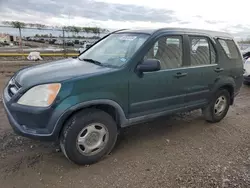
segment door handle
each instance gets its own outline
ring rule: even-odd
[[[174,77],[178,78],[187,76],[187,73],[183,73],[179,72],[175,74]]]
[[[223,70],[225,69],[221,68],[218,67],[213,70],[216,72],[220,72],[225,71]]]

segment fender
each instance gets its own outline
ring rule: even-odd
[[[233,103],[234,98],[234,94],[236,85],[234,79],[231,77],[218,77],[215,82],[213,88],[211,89],[211,93],[212,95],[209,95],[212,97],[213,95],[214,94],[219,90],[217,89],[224,87],[228,87],[228,86],[233,88],[233,92],[231,96],[231,103]]]
[[[128,123],[128,119],[127,119],[123,110],[121,106],[116,102],[112,100],[106,99],[96,99],[98,100],[93,100],[80,103],[69,108],[61,115],[57,121],[53,132],[58,135],[60,132],[64,123],[71,114],[78,110],[85,108],[89,106],[96,105],[109,105],[115,108],[119,116],[120,124],[121,127],[125,127]]]

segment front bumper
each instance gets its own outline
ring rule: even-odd
[[[57,110],[53,107],[44,109],[44,108],[29,107],[20,105],[13,101],[15,97],[11,98],[8,94],[6,87],[3,94],[3,104],[10,124],[15,133],[22,136],[38,140],[49,141],[54,141],[58,140],[62,124],[61,119],[62,121],[63,110]]]

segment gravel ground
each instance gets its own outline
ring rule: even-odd
[[[18,136],[14,134],[9,125],[0,101],[0,180],[2,188],[65,187],[87,188],[90,187],[124,188],[129,187],[141,188],[148,187],[180,188],[235,187],[245,188],[250,187],[250,118],[249,114],[250,110],[250,86],[243,86],[240,93],[225,119],[216,124],[210,124],[204,121],[200,111],[195,111],[166,118],[161,118],[145,124],[138,125],[125,129],[112,153],[100,162],[90,166],[78,166],[69,162],[58,149],[57,145],[53,143],[43,143]],[[2,77],[0,85],[4,84],[9,77]]]

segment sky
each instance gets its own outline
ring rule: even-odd
[[[16,20],[20,21],[50,25],[59,25],[94,26],[111,29],[132,28],[148,28],[171,27],[193,28],[213,30],[230,32],[238,39],[250,38],[250,21],[249,16],[250,4],[250,0],[210,0],[206,1],[202,0],[120,0],[0,0],[0,22],[5,20],[12,21]]]

